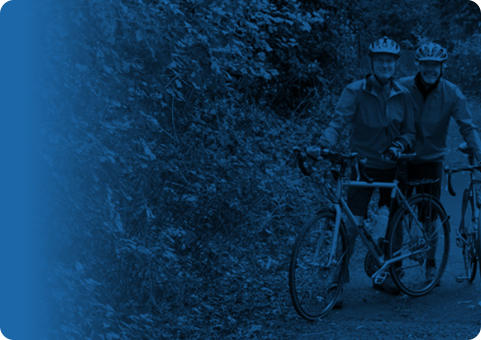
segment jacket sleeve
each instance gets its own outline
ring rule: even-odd
[[[471,112],[468,107],[466,98],[459,89],[457,86],[455,90],[454,101],[452,104],[452,115],[458,125],[461,134],[468,145],[474,152],[474,156],[477,162],[481,162],[481,143],[477,128],[473,121]]]
[[[403,145],[405,150],[413,149],[415,142],[416,137],[415,118],[415,106],[414,101],[412,97],[408,92],[404,96],[404,119],[401,128],[400,135],[398,139]]]
[[[325,145],[332,146],[337,144],[341,132],[347,130],[350,132],[352,128],[352,123],[354,115],[357,109],[357,92],[355,89],[348,85],[342,92],[335,109],[335,113],[327,128],[322,132],[320,139],[320,143]]]

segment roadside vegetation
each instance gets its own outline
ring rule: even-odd
[[[130,0],[104,1],[92,0],[80,6],[62,3],[64,30],[52,26],[44,43],[51,48],[48,106],[52,116],[44,122],[46,143],[44,152],[51,184],[50,209],[57,216],[50,239],[56,247],[52,252],[52,297],[58,318],[53,337],[90,339],[208,339],[281,338],[287,334],[285,323],[296,317],[287,296],[287,266],[296,231],[319,203],[316,187],[297,170],[292,153],[293,146],[314,143],[331,115],[337,98],[345,84],[366,74],[368,66],[365,56],[369,42],[386,34],[402,45],[401,74],[412,73],[412,52],[421,41],[431,38],[447,47],[450,53],[447,76],[469,95],[480,96],[479,75],[481,68],[481,14],[474,3],[467,1],[341,1],[205,0]]]

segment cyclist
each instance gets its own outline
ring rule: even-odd
[[[364,173],[375,180],[384,181],[393,181],[395,174],[395,160],[404,151],[411,147],[415,138],[415,131],[413,111],[413,104],[407,90],[393,79],[400,53],[400,47],[396,42],[385,36],[369,45],[370,64],[372,73],[361,79],[347,85],[342,92],[335,109],[335,115],[321,136],[320,141],[320,146],[331,147],[337,144],[341,132],[347,129],[351,132],[350,140],[350,149],[366,159]],[[374,189],[368,188],[349,187],[347,203],[360,224],[367,216],[368,205]],[[353,251],[354,245],[358,230],[353,226],[347,226],[348,242],[348,252],[339,283],[334,278],[331,286],[335,287],[349,281],[348,264]],[[379,205],[390,205],[390,189],[381,189]],[[391,283],[394,293],[398,292],[397,286]],[[338,300],[335,307],[340,307],[342,300]]]
[[[408,176],[410,180],[429,179],[437,180],[436,183],[418,186],[415,191],[429,193],[439,198],[441,193],[441,181],[443,174],[443,163],[446,152],[446,142],[450,117],[456,121],[462,136],[474,153],[475,161],[479,162],[481,158],[481,143],[465,97],[457,86],[443,78],[443,72],[448,55],[446,49],[436,43],[429,42],[421,45],[415,52],[416,65],[418,70],[416,75],[402,78],[398,80],[410,93],[414,103],[415,111],[414,115],[416,130],[416,140],[415,147],[416,159],[408,163]],[[428,279],[434,274],[436,263],[428,260],[426,266],[426,275]]]

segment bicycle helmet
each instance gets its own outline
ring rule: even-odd
[[[430,42],[421,45],[416,51],[415,55],[416,61],[432,61],[443,62],[447,60],[448,58],[447,50],[438,44],[436,43]]]
[[[375,41],[369,45],[369,54],[390,54],[399,57],[400,53],[400,47],[398,43],[397,43],[393,40],[385,36]]]

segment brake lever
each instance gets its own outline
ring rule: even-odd
[[[307,166],[307,154],[299,149],[300,148],[294,148],[294,152],[296,155],[298,166],[303,174],[307,176],[309,176],[312,174],[313,170],[308,164]]]

